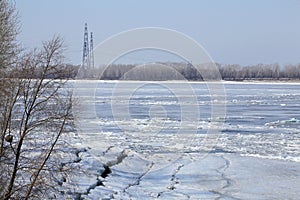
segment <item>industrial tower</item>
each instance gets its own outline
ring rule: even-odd
[[[87,23],[85,23],[84,32],[83,52],[82,65],[82,67],[84,74],[85,77],[88,76],[90,69],[94,69],[94,61],[93,44],[93,33],[91,32],[90,44],[89,41],[88,34],[88,30]]]
[[[93,48],[94,50],[93,43],[93,32],[91,32],[90,35],[90,49],[88,50],[90,50],[89,54],[90,58],[90,68],[93,69],[94,69],[94,53]]]

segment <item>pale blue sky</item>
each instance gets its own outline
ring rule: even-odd
[[[19,38],[25,47],[35,47],[42,41],[50,38],[55,34],[59,34],[64,37],[68,50],[66,54],[70,63],[80,64],[82,53],[83,33],[84,23],[88,22],[89,30],[94,32],[94,46],[112,35],[129,29],[141,27],[162,27],[177,30],[193,38],[204,47],[215,61],[226,64],[233,63],[245,64],[268,63],[278,62],[282,64],[293,63],[300,63],[300,0],[182,0],[108,0],[102,1],[96,0],[16,0],[16,4],[19,11],[22,26]]]

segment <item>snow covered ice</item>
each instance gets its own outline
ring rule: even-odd
[[[77,164],[82,166],[83,173],[72,174],[63,185],[70,188],[80,197],[84,199],[298,199],[300,195],[300,84],[272,83],[238,83],[224,82],[226,97],[225,102],[217,101],[226,104],[226,115],[224,122],[212,119],[212,100],[206,84],[201,82],[171,83],[173,88],[184,88],[183,84],[188,84],[192,89],[195,95],[170,92],[170,88],[165,87],[166,83],[156,82],[122,82],[124,88],[135,88],[128,98],[128,91],[122,90],[123,93],[113,93],[118,82],[110,81],[77,81],[77,87],[80,103],[76,109],[80,112],[77,123],[79,139],[75,139],[77,147],[87,149],[78,154],[81,160]],[[192,115],[184,115],[188,120],[182,118],[183,107],[194,108],[195,96],[199,110],[194,112],[200,114],[196,121]],[[116,113],[116,109],[124,108],[124,104],[128,113]],[[206,130],[212,130],[208,135]]]

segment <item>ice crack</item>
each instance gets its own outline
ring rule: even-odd
[[[137,178],[137,179],[134,183],[130,184],[125,188],[124,188],[123,192],[126,193],[126,192],[129,188],[134,186],[138,186],[145,175],[147,175],[152,168],[154,164],[155,163],[151,162],[149,168],[143,173],[138,177]]]
[[[223,165],[220,169],[216,170],[221,174],[221,176],[226,182],[226,184],[221,188],[224,189],[225,189],[231,186],[233,181],[229,178],[226,176],[225,171],[229,168],[231,164],[230,160],[229,160],[223,156],[220,157],[225,161],[224,167]]]
[[[176,189],[176,185],[180,183],[178,178],[176,177],[178,173],[184,165],[182,164],[180,164],[175,170],[171,176],[171,178],[169,186],[166,188],[170,191],[174,191]],[[162,196],[163,192],[164,193],[168,191],[165,191],[161,192],[157,194],[157,198],[160,198],[158,197]],[[188,199],[190,199],[190,196],[186,194],[180,193],[182,194],[186,196],[187,196]]]
[[[123,161],[128,155],[126,151],[127,150],[123,150],[117,157],[116,160],[108,161],[106,165],[109,167],[111,167],[115,165],[117,165],[123,162]]]
[[[225,164],[218,169],[215,170],[219,173],[221,173],[220,174],[222,178],[225,182],[225,184],[221,189],[220,191],[215,191],[217,190],[209,191],[215,194],[219,195],[219,197],[215,199],[218,199],[216,200],[226,198],[239,199],[234,197],[233,197],[225,192],[224,190],[223,192],[221,191],[227,188],[232,186],[233,184],[233,180],[226,176],[225,171],[229,168],[231,164],[230,160],[226,158],[223,156],[220,157],[224,160]]]
[[[181,166],[180,164],[172,175],[171,182],[170,186],[166,187],[170,190],[172,190],[176,189],[175,186],[175,185],[179,184],[179,179],[177,178],[176,177],[177,174],[184,165],[182,163]]]
[[[103,152],[103,156],[104,156],[115,146],[110,146]]]

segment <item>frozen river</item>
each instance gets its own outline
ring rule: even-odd
[[[298,199],[300,194],[300,83],[243,83],[223,82],[217,87],[212,87],[208,84],[199,82],[130,82],[100,81],[76,81],[75,86],[78,104],[75,108],[77,115],[78,138],[77,146],[89,149],[79,154],[85,169],[90,172],[70,178],[69,182],[77,182],[74,187],[84,198],[91,199]]]

